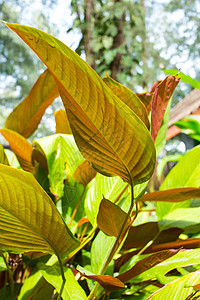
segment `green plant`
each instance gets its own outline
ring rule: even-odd
[[[200,147],[195,147],[183,157],[166,178],[159,191],[145,194],[148,182],[154,170],[156,157],[156,147],[160,152],[158,140],[165,139],[166,126],[162,121],[169,100],[178,82],[177,76],[167,76],[160,84],[156,83],[151,92],[136,95],[124,86],[114,81],[107,75],[102,79],[76,54],[54,37],[31,27],[13,24],[5,24],[11,29],[15,31],[43,61],[48,68],[39,78],[28,95],[15,109],[6,120],[5,127],[0,131],[9,143],[19,162],[21,170],[11,167],[14,160],[7,158],[5,150],[0,146],[0,256],[1,286],[0,293],[1,299],[107,299],[153,299],[159,299],[164,295],[173,300],[174,290],[178,291],[179,299],[190,299],[198,293],[200,280],[199,273],[190,271],[186,266],[193,266],[193,271],[198,267],[200,254],[198,233],[200,221],[200,208],[196,207],[200,193],[200,178],[198,162]],[[61,97],[67,113],[60,111],[56,113],[57,127],[57,134],[34,141],[32,146],[27,139],[36,129],[45,110],[59,93]],[[151,135],[148,116],[151,107]],[[157,201],[157,208],[153,205]]]

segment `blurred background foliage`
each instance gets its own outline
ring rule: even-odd
[[[59,38],[80,55],[103,77],[106,69],[109,75],[135,92],[149,90],[155,81],[162,79],[166,76],[161,68],[172,69],[180,69],[185,73],[198,80],[200,79],[199,63],[200,57],[200,24],[199,20],[200,10],[199,0],[76,0],[43,1],[33,0],[0,0],[0,18],[5,21],[33,26],[45,31]],[[0,55],[1,59],[0,72],[0,107],[1,111],[0,118],[0,127],[3,127],[6,116],[10,113],[16,104],[26,96],[39,75],[44,70],[44,66],[20,39],[3,24],[0,24]],[[47,110],[40,125],[40,135],[38,130],[33,136],[37,137],[47,135],[54,132],[54,123],[52,119],[53,112],[62,105],[58,98]],[[191,91],[191,86],[181,83],[175,93],[172,106]]]

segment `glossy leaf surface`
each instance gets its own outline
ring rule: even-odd
[[[192,295],[193,293],[194,295],[195,289],[191,286],[200,284],[200,272],[198,271],[197,271],[184,276],[179,279],[176,280],[171,282],[150,296],[147,300],[151,300],[149,299],[155,300],[166,299],[171,300],[178,299],[182,300],[197,299],[199,298],[193,298]],[[191,298],[186,298],[190,296],[191,294]]]
[[[120,207],[108,200],[104,198],[103,198],[100,205],[99,210],[99,212],[97,218],[97,222],[98,226],[106,235],[118,237],[120,233],[122,226],[122,225],[127,217],[127,215]],[[124,230],[126,229],[129,224],[131,219],[130,220],[130,216],[127,220],[126,224],[124,226]]]
[[[14,131],[9,129],[0,129],[0,132],[8,142],[9,142],[10,146],[18,159],[21,166],[25,171],[30,171],[30,172],[34,170],[34,166],[32,164],[31,157],[33,148],[29,142],[21,135]]]
[[[144,104],[143,103],[136,94],[134,94],[131,90],[117,82],[110,77],[106,74],[106,75],[103,79],[103,80],[105,83],[117,97],[121,99],[129,108],[135,112],[137,116],[141,119],[148,129],[150,126],[146,109]]]
[[[67,114],[74,137],[84,157],[91,162],[96,169],[103,174],[112,176],[117,175],[121,177],[124,181],[138,183],[143,182],[150,178],[153,172],[155,163],[155,148],[151,137],[146,127],[137,115],[125,104],[117,97],[113,93],[92,69],[76,54],[61,42],[55,38],[39,30],[25,26],[7,23],[7,26],[18,34],[35,52],[47,66],[53,75],[57,83]]]
[[[48,106],[53,102],[55,98],[59,96],[58,89],[52,75],[47,68],[39,77],[26,98],[16,106],[6,120],[5,124],[5,128],[7,128],[17,132],[26,138],[32,135],[38,126],[45,111]]]
[[[0,228],[1,232],[0,239],[0,247],[7,251],[20,252],[22,253],[32,251],[55,254],[61,256],[65,256],[79,245],[79,243],[72,235],[64,223],[60,215],[54,205],[52,201],[40,186],[34,178],[32,174],[6,166],[0,164]]]
[[[153,98],[152,102],[151,115],[151,134],[154,141],[155,141],[158,134],[158,132],[162,123],[163,117],[168,103],[179,81],[175,76],[168,75],[157,87],[156,87]]]
[[[71,130],[67,116],[66,111],[63,109],[59,109],[61,110],[57,110],[54,114],[56,125],[56,133],[59,134],[72,134]]]
[[[160,190],[164,190],[183,187],[195,187],[199,188],[200,184],[200,159],[199,161],[200,153],[200,145],[192,149],[185,154],[173,168],[167,176],[161,185]],[[184,201],[186,202],[174,203],[166,203],[158,202],[156,208],[156,212],[160,220],[167,214],[171,211],[177,208],[190,207],[190,201]]]

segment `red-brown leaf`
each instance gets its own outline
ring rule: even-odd
[[[156,87],[153,98],[152,102],[151,115],[151,134],[154,141],[155,142],[158,132],[162,123],[162,122],[167,105],[174,91],[180,80],[175,77],[176,76],[169,75]]]

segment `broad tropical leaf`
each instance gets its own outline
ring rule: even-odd
[[[42,149],[45,154],[47,158],[48,167],[49,173],[49,177],[51,192],[59,198],[63,197],[64,182],[65,180],[70,181],[70,179],[77,168],[84,160],[84,159],[79,150],[76,144],[72,135],[58,134],[39,139],[33,142],[33,144]]]
[[[67,116],[66,111],[63,109],[59,109],[61,110],[56,111],[54,114],[56,125],[56,133],[63,134],[72,134],[71,130]]]
[[[199,188],[200,184],[200,159],[199,161],[200,153],[200,146],[196,146],[191,150],[186,153],[173,168],[167,176],[161,185],[160,190],[164,190],[177,188],[184,187],[195,187]],[[189,207],[190,205],[190,200],[178,203],[174,203],[158,202],[156,206],[156,212],[160,220],[167,214],[171,211],[178,208]]]
[[[32,251],[55,254],[63,257],[75,249],[80,243],[74,238],[62,219],[52,201],[40,186],[34,178],[32,174],[3,165],[0,165],[0,244],[0,248],[9,251],[22,253]]]
[[[45,111],[48,106],[53,102],[55,98],[59,96],[58,88],[51,74],[47,68],[39,77],[26,98],[21,102],[15,108],[6,120],[5,124],[5,128],[10,129],[17,132],[26,138],[32,135],[38,126]]]
[[[170,271],[177,268],[195,265],[198,267],[199,263],[200,255],[200,249],[191,249],[189,250],[181,250],[175,255],[167,260],[162,262],[158,265],[148,270],[134,278],[133,281],[136,282],[147,281],[145,280],[155,279],[158,275],[162,275],[166,274]],[[133,266],[135,263],[135,259],[132,259],[132,261],[130,260],[127,264],[122,267],[123,270],[127,270],[127,267]]]
[[[114,94],[91,68],[76,54],[61,42],[55,38],[39,30],[25,26],[7,23],[7,26],[14,31],[27,43],[46,65],[52,73],[59,88],[60,94],[65,107],[72,131],[79,148],[86,159],[90,161],[97,170],[103,174],[112,176],[117,175],[121,177],[124,181],[138,183],[143,182],[149,179],[153,173],[155,162],[155,148],[151,137],[145,125],[135,113]]]
[[[168,259],[173,256],[179,252],[179,250],[176,250],[172,249],[170,250],[166,250],[155,253],[148,256],[139,261],[130,269],[124,273],[121,274],[116,277],[117,278],[124,283],[127,282],[133,278],[146,271],[152,268],[162,262]]]
[[[159,202],[157,201],[170,202],[180,202],[193,198],[200,198],[200,188],[177,188],[175,189],[171,189],[162,191],[158,191],[150,193],[145,194],[143,197],[138,200],[138,202],[152,201]]]
[[[164,299],[173,300],[177,299],[181,300],[198,299],[199,293],[193,298],[192,295],[194,295],[195,291],[195,285],[199,285],[200,283],[200,271],[198,271],[186,275],[182,277],[181,278],[171,282],[151,295],[147,300],[151,300],[149,299],[156,300]],[[191,295],[190,299],[188,297]]]
[[[168,103],[172,94],[173,94],[174,90],[178,84],[180,79],[176,79],[178,77],[169,75],[156,87],[153,98],[152,102],[151,117],[151,134],[154,141],[155,142],[159,130],[162,123],[163,117]]]
[[[9,165],[9,162],[3,147],[4,146],[0,145],[0,163],[2,164]]]
[[[132,109],[143,122],[146,126],[148,128],[150,126],[147,113],[145,106],[142,101],[138,98],[138,96],[131,91],[131,90],[117,82],[110,77],[109,77],[107,73],[106,75],[103,79],[103,80],[106,84],[113,92],[117,97],[121,99],[124,103]]]
[[[21,166],[25,171],[30,171],[31,173],[34,169],[31,158],[33,148],[29,142],[21,135],[14,131],[9,129],[0,129],[0,132],[9,143],[19,162]]]
[[[100,204],[99,211],[97,218],[97,222],[98,226],[106,235],[118,237],[120,233],[122,226],[124,222],[127,217],[127,215],[120,207],[108,200],[104,198],[103,198]],[[124,230],[128,228],[127,227],[131,221],[130,216],[127,220],[126,224],[124,226]]]
[[[62,297],[63,300],[87,300],[86,294],[85,293],[74,277],[73,273],[72,272],[69,268],[64,267],[64,273],[66,280],[66,282],[63,290]],[[48,266],[42,263],[39,263],[40,273],[44,276],[45,280],[51,284],[53,286],[59,291],[62,283],[62,278],[60,272],[60,268],[57,266]]]

